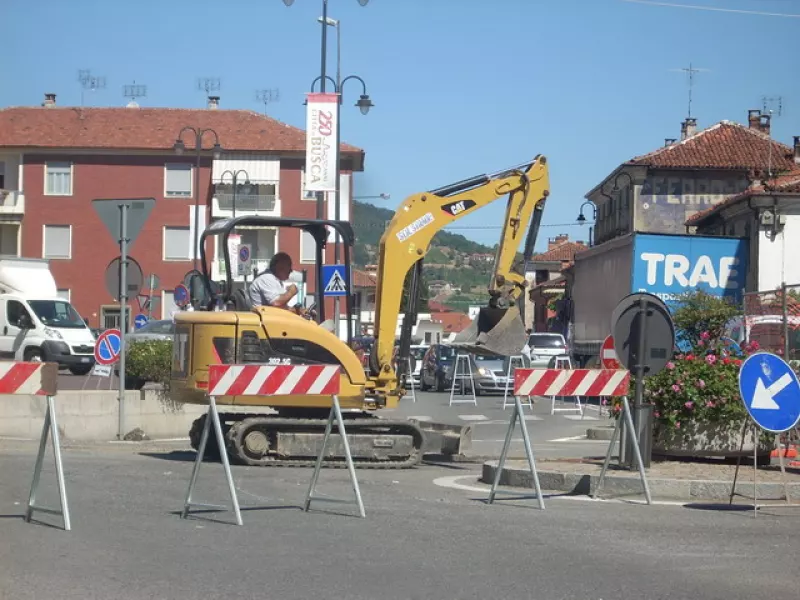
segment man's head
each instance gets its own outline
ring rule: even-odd
[[[277,252],[271,259],[269,269],[274,276],[281,281],[287,281],[292,271],[292,259],[286,252]]]

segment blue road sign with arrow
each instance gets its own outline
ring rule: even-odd
[[[739,390],[746,409],[755,422],[764,430],[774,433],[781,433],[793,428],[800,419],[800,381],[790,365],[773,353],[759,352],[748,357],[742,364],[739,374]]]
[[[326,297],[347,296],[348,292],[347,277],[347,270],[345,265],[323,265],[323,295]]]
[[[148,320],[147,316],[141,313],[140,313],[138,314],[137,314],[134,320],[135,329],[139,329],[145,325],[146,323],[147,325]]]

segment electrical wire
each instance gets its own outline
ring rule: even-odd
[[[789,18],[800,18],[800,14],[781,13],[777,13],[762,11],[737,9],[686,4],[648,0],[622,0],[623,2],[636,3],[647,5],[698,10],[743,14],[762,16],[769,16]]]

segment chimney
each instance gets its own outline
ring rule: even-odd
[[[770,129],[771,115],[765,114],[767,115],[761,115],[758,125],[759,131],[767,135],[771,134],[770,133]]]
[[[568,234],[560,234],[553,238],[548,238],[548,251],[570,240]]]
[[[800,136],[793,136],[793,148],[794,160],[795,164],[800,165]]]
[[[685,140],[690,137],[696,134],[696,126],[697,122],[695,118],[688,117],[681,123],[681,140]]]
[[[760,128],[760,124],[761,110],[748,110],[748,120],[749,128],[759,130]]]
[[[676,143],[677,140],[674,138],[665,138],[665,141],[664,146],[667,147],[675,143]]]
[[[208,109],[215,110],[219,108],[219,103],[220,97],[218,96],[208,96]]]
[[[45,93],[45,99],[41,106],[48,107],[54,107],[56,104],[56,93]]]

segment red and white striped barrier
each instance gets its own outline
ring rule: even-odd
[[[209,407],[183,507],[182,517],[186,518],[193,507],[211,507],[191,501],[200,466],[203,460],[211,426],[213,425],[218,448],[223,465],[237,525],[243,524],[237,495],[231,472],[215,398],[223,396],[283,396],[300,395],[331,396],[332,405],[322,444],[316,462],[304,505],[304,510],[309,511],[311,500],[318,499],[314,493],[334,422],[338,427],[360,516],[364,517],[365,513],[338,398],[340,388],[341,366],[318,364],[313,365],[213,364],[209,366]]]
[[[71,525],[66,490],[59,435],[54,402],[54,397],[57,391],[58,363],[41,363],[0,361],[0,395],[15,395],[26,396],[33,395],[46,397],[46,409],[35,467],[25,517],[25,522],[31,522],[34,512],[39,511],[62,516],[65,530],[71,530]],[[51,435],[55,461],[56,475],[61,510],[36,505],[36,499],[38,492],[47,440]]]
[[[300,395],[337,395],[340,390],[340,367],[335,365],[232,365],[216,364],[209,367],[209,396]]]
[[[58,365],[51,363],[7,362],[0,362],[0,395],[33,395],[50,396],[55,395],[57,385]]]
[[[630,381],[630,373],[626,370],[592,369],[517,369],[515,373],[514,390],[515,396],[559,396],[563,397],[578,396],[590,396],[601,397],[624,396],[628,395]]]

